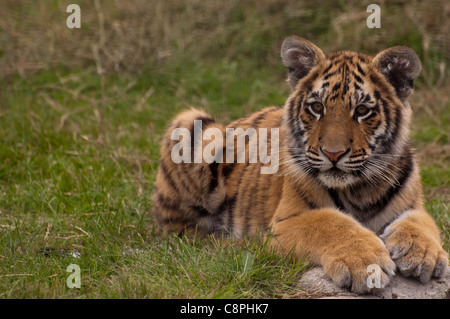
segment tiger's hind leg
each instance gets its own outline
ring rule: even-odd
[[[195,233],[199,230],[208,233],[215,232],[221,228],[221,217],[218,208],[225,198],[225,188],[222,180],[219,175],[219,164],[215,162],[209,164],[202,159],[201,163],[194,163],[194,128],[198,128],[200,122],[202,133],[207,129],[212,127],[224,132],[224,128],[205,112],[196,109],[192,109],[181,113],[170,123],[162,141],[160,163],[154,187],[153,202],[154,217],[156,228],[164,233],[174,232],[180,235],[186,233]],[[176,148],[176,152],[173,154],[174,147],[190,135],[189,145],[191,146],[190,154],[183,154],[188,150]],[[219,145],[225,145],[223,141],[215,140],[206,142],[201,139],[201,154],[208,143],[219,143]],[[190,132],[187,136],[180,137],[174,134],[177,139],[173,140],[173,132],[177,133],[176,129],[180,129],[185,133]],[[190,162],[181,161],[173,158],[174,154],[185,158],[189,155]],[[194,121],[202,121],[196,123],[197,127],[194,126]],[[223,154],[214,154],[219,157]]]

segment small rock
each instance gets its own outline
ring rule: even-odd
[[[355,294],[343,288],[337,287],[327,275],[326,275],[321,267],[317,267],[303,274],[298,284],[299,287],[320,298],[333,299],[371,299],[375,298],[386,299],[445,299],[449,297],[450,291],[450,267],[448,267],[445,277],[437,279],[432,279],[429,283],[423,284],[412,278],[407,278],[400,275],[394,276],[388,286],[383,289],[374,289],[371,295],[361,295]]]

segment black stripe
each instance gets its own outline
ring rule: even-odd
[[[362,69],[360,65],[361,64],[357,64],[357,69],[359,73],[363,76],[367,75],[366,74]]]
[[[352,165],[356,164],[360,164],[366,162],[366,160],[364,159],[360,160],[357,160],[349,162],[349,164],[353,164]]]
[[[381,97],[381,95],[379,91],[375,89],[374,92],[374,96],[378,101]]]
[[[362,83],[360,84],[364,83],[364,82],[361,77],[356,74],[357,73],[352,72],[353,76],[357,82]]]
[[[208,191],[209,193],[213,192],[218,185],[218,167],[219,163],[215,162],[209,164],[210,174],[211,172],[211,177],[209,185],[209,189]]]
[[[237,166],[233,163],[224,163],[222,166],[222,176],[225,178],[229,177],[232,173],[234,169]]]
[[[349,79],[348,75],[349,69],[347,64],[344,64],[342,68],[342,79],[344,79],[343,91],[342,92],[341,99],[344,100],[344,96],[345,96],[349,88]]]
[[[354,152],[354,155],[349,156],[349,159],[360,157],[362,155],[363,155],[367,154],[366,150],[363,148],[360,149]]]
[[[352,65],[353,65],[353,56],[349,55],[347,55],[345,54],[343,58],[344,58],[344,61],[348,61],[346,62]]]
[[[381,145],[381,153],[389,153],[397,138],[400,131],[402,116],[401,110],[394,103],[393,105],[395,109],[394,110],[395,117],[394,121],[394,125],[392,125],[391,110],[389,110],[389,105],[387,101],[381,98],[383,110],[386,114],[385,119],[386,117],[386,134],[377,138],[377,143]]]
[[[335,71],[330,73],[326,75],[325,75],[323,79],[326,80],[330,78],[332,76],[337,74],[339,70],[337,70]]]
[[[279,110],[279,108],[277,107],[273,107],[266,109],[262,111],[261,112],[253,121],[250,127],[256,128],[257,127],[258,127],[261,121],[266,118],[267,115],[272,112]]]
[[[380,112],[380,106],[377,102],[373,108],[372,106],[372,110],[378,113]]]
[[[193,163],[194,159],[194,150],[195,142],[194,144],[195,137],[194,132],[195,122],[193,121],[189,129],[190,137],[191,141],[191,160]],[[202,142],[203,141],[200,141],[200,146]]]
[[[308,150],[308,152],[319,157],[320,155],[315,149],[317,148],[309,147]]]
[[[181,164],[176,164],[178,169],[177,179],[180,181],[181,185],[191,196],[195,196],[197,199],[201,198],[200,192],[203,191],[203,182],[196,176],[192,175],[194,165],[202,165],[200,164],[193,164],[179,163]],[[206,166],[199,166],[202,173]],[[195,191],[193,193],[192,189],[193,187]]]
[[[393,186],[390,186],[385,193],[377,202],[373,203],[369,203],[364,206],[360,207],[360,206],[350,202],[353,208],[359,212],[356,217],[362,222],[366,222],[384,210],[386,207],[392,200],[403,188],[407,182],[413,171],[414,167],[413,157],[411,152],[407,149],[407,154],[403,158],[403,162],[400,169],[399,176],[397,176],[398,183]]]
[[[261,120],[265,118],[267,112],[269,111],[266,109],[264,110],[263,110],[259,113],[258,114],[253,120],[250,126],[251,128],[255,128],[261,121]]]
[[[201,206],[191,206],[191,209],[200,217],[205,217],[211,215],[211,213],[205,208]]]
[[[391,128],[391,113],[389,109],[389,105],[387,101],[385,99],[381,99],[382,107],[383,111],[385,114],[386,124],[387,130],[390,130]]]
[[[157,193],[157,197],[156,200],[158,205],[166,210],[177,211],[179,210],[179,202],[174,203],[173,200],[165,197],[160,193]]]
[[[340,199],[339,196],[338,192],[334,189],[330,188],[329,187],[328,192],[335,205],[340,211],[345,212],[346,212],[346,209],[344,205]]]
[[[194,150],[194,128],[195,122],[196,120],[200,120],[202,125],[202,130],[204,130],[204,127],[211,124],[215,122],[213,118],[201,116],[196,118],[195,118],[190,126],[189,130],[191,138],[191,152],[193,156]]]
[[[293,187],[296,191],[297,195],[307,204],[310,209],[316,209],[318,208],[317,205],[308,199],[308,195],[305,192],[305,191],[293,185]]]
[[[294,114],[295,100],[293,97],[289,102],[288,109],[288,111],[287,116],[288,114],[287,120],[288,126],[291,126],[294,121]]]
[[[373,134],[373,132],[374,132],[380,127],[381,123],[381,122],[382,121],[378,120],[372,119],[374,120],[370,120],[367,122],[370,127],[372,132],[369,134]]]
[[[225,213],[226,210],[228,206],[229,200],[230,199],[226,196],[225,198],[218,207],[216,213],[217,214],[221,214]]]
[[[311,74],[309,78],[311,79],[315,79],[319,76],[319,72],[317,71],[316,71],[312,74]]]
[[[319,97],[319,92],[317,91],[312,92],[309,96],[309,99],[314,98],[318,99]],[[309,105],[314,103],[308,103]]]
[[[348,78],[347,78],[344,83],[342,95],[342,98],[344,98],[344,97],[348,91],[349,89],[349,83]]]
[[[196,120],[201,120],[202,122],[202,129],[206,128],[209,125],[216,122],[215,121],[213,118],[210,117],[206,117],[202,116],[195,119]]]
[[[370,115],[363,119],[363,121],[367,121],[372,118],[378,115],[376,114],[378,113],[372,112]]]
[[[326,74],[329,70],[330,72],[330,69],[336,64],[331,63],[330,64],[323,72],[323,74]]]
[[[289,219],[299,216],[299,214],[298,213],[294,213],[294,214],[289,215],[285,217],[279,218],[281,217],[276,218],[275,222],[278,223],[283,222]]]
[[[293,121],[296,121],[301,120],[300,115],[301,110],[303,101],[305,97],[303,94],[298,97],[298,100],[296,104],[296,112],[293,118],[292,117]],[[288,123],[291,125],[292,125],[292,123]]]
[[[382,109],[385,115],[386,127],[385,131],[386,133],[376,138],[376,145],[380,145],[382,154],[383,153],[389,153],[391,146],[392,142],[391,141],[391,132],[392,128],[391,113],[388,102],[384,99],[383,98],[381,99]]]
[[[333,96],[330,96],[329,95],[328,100],[333,101],[339,97],[339,91],[337,91]]]
[[[341,83],[339,82],[333,86],[332,91],[336,91],[339,90],[340,86],[341,88]]]
[[[381,85],[379,80],[375,75],[371,74],[370,75],[370,79],[373,83],[375,86],[379,86]]]
[[[300,161],[299,157],[302,156],[302,159],[306,160],[306,156],[304,152],[304,145],[299,141],[295,141],[298,143],[296,143],[298,147],[295,147],[289,148],[289,153],[291,158],[295,158],[294,157],[298,158],[298,161]]]
[[[388,81],[383,81],[384,80],[382,79],[387,80],[384,76],[379,77],[381,76],[372,73],[371,75],[370,73],[370,79],[373,83],[375,87],[384,92],[389,92],[389,87],[392,87]],[[385,83],[387,82],[387,84]]]
[[[172,189],[178,193],[179,191],[179,190],[172,178],[165,165],[163,160],[161,158],[160,163],[160,167],[159,165],[160,170],[164,177],[167,181]]]
[[[189,130],[191,138],[191,158],[193,161],[194,151],[194,140],[195,142],[194,130],[195,120],[200,120],[202,125],[202,131],[209,125],[213,123],[215,123],[215,121],[213,118],[209,117],[200,116],[200,117],[195,118],[190,127]],[[202,140],[200,140],[199,143],[202,144]],[[202,139],[202,136],[199,137]]]
[[[312,116],[312,117],[317,118],[317,116],[309,109],[311,108],[305,108],[305,112]]]
[[[371,99],[371,98],[370,94],[366,94],[365,93],[364,98],[361,103],[366,103],[370,101]]]

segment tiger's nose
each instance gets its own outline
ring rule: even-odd
[[[336,163],[337,163],[342,156],[348,152],[348,150],[339,151],[335,152],[328,151],[324,149],[321,149],[324,154],[328,157],[331,162]]]

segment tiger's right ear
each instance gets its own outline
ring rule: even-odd
[[[294,35],[284,39],[281,49],[281,56],[283,64],[289,69],[289,73],[288,80],[293,90],[300,79],[307,75],[311,69],[325,59],[325,57],[321,49],[309,41],[300,37]]]

